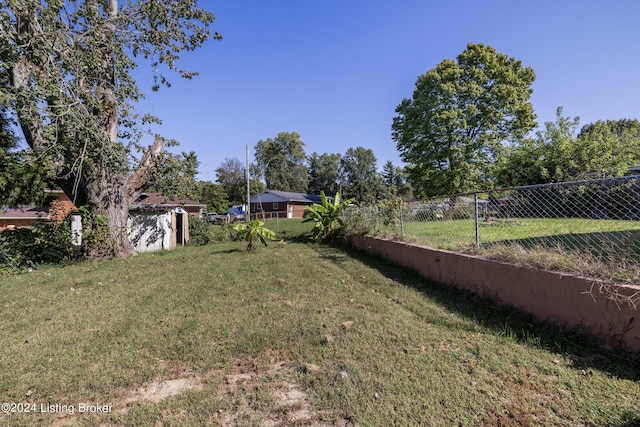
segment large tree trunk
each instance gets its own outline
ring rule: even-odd
[[[91,211],[94,215],[102,215],[106,217],[108,232],[108,236],[101,236],[94,246],[89,249],[89,255],[94,258],[109,257],[126,258],[136,253],[129,239],[128,227],[129,209],[131,204],[152,184],[155,173],[163,156],[164,148],[164,141],[157,137],[153,144],[147,148],[137,169],[128,177],[110,170],[107,164],[103,167],[101,175],[94,177],[91,185],[86,186],[87,202]]]

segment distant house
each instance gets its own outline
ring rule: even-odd
[[[267,190],[250,199],[250,209],[252,218],[302,218],[306,207],[316,203],[320,204],[321,200],[320,195],[314,195],[281,191]]]
[[[33,206],[26,206],[15,209],[10,209],[3,211],[0,210],[0,231],[5,229],[26,228],[30,228],[38,220],[45,220],[50,221],[56,224],[60,224],[69,213],[77,209],[73,203],[62,190],[54,190],[48,189],[44,191],[50,196],[51,200],[48,206],[37,207]]]
[[[30,227],[39,219],[48,220],[49,218],[49,212],[48,208],[40,207],[27,206],[15,209],[10,209],[0,213],[0,231],[7,229],[12,229]]]

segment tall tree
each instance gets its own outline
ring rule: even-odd
[[[382,181],[377,172],[376,165],[376,158],[372,150],[360,146],[355,148],[349,148],[341,160],[341,165],[344,181],[342,187],[342,194],[346,197],[353,198],[358,202],[370,202],[374,201],[382,189]]]
[[[285,191],[299,192],[303,193],[307,191],[308,180],[307,169],[305,165],[306,157],[304,149],[305,145],[297,132],[280,132],[275,139],[260,140],[255,147],[255,156],[256,164],[264,180],[267,189]]]
[[[215,171],[217,177],[216,182],[221,184],[228,197],[230,204],[234,205],[246,203],[246,170],[244,165],[236,158],[226,158]],[[257,176],[258,172],[255,165],[251,164],[249,168],[250,176],[250,191],[251,195],[255,195],[263,191],[264,187]]]
[[[387,196],[396,196],[408,199],[412,198],[413,194],[411,186],[406,179],[406,173],[404,168],[394,165],[392,161],[387,161],[383,166],[381,174],[382,183],[385,188],[385,192]]]
[[[238,204],[243,202],[246,198],[246,174],[244,165],[236,158],[226,158],[215,171],[217,179],[216,180],[223,188],[226,193],[231,204]]]
[[[444,60],[433,69],[418,77],[412,99],[405,99],[395,108],[398,115],[393,119],[392,134],[403,161],[409,164],[410,178],[415,189],[426,196],[461,192],[491,184],[491,166],[501,149],[503,142],[522,138],[535,127],[535,116],[529,100],[535,75],[531,68],[523,66],[520,61],[497,52],[494,48],[480,44],[469,44],[456,60]]]
[[[387,187],[395,186],[397,184],[398,172],[397,168],[394,166],[392,161],[387,161],[383,166],[382,170],[381,175],[383,182],[383,184]]]
[[[309,175],[308,192],[311,194],[319,194],[323,191],[328,195],[334,195],[339,191],[340,179],[340,164],[341,154],[337,153],[332,154],[324,153],[320,155],[314,151],[308,158],[308,177]]]
[[[221,184],[215,184],[208,181],[200,182],[200,192],[199,201],[205,204],[207,212],[219,212],[217,213],[225,212],[228,208],[230,204],[227,194]]]
[[[576,149],[576,133],[580,121],[579,117],[573,117],[563,116],[563,107],[558,107],[556,113],[556,120],[552,122],[545,122],[543,129],[537,132],[535,139],[526,139],[508,148],[496,165],[497,182],[500,186],[527,185],[567,181],[578,175],[582,168],[575,157]]]
[[[133,148],[138,148],[143,125],[159,121],[148,115],[139,115],[135,106],[144,96],[135,79],[139,63],[148,63],[153,76],[151,90],[171,85],[161,68],[167,68],[186,78],[191,78],[196,74],[178,67],[181,52],[196,49],[211,35],[208,26],[215,20],[212,13],[198,7],[197,0],[169,0],[161,2],[148,0],[75,0],[57,1],[25,0],[2,0],[0,12],[0,68],[10,76],[8,84],[0,89],[17,118],[26,142],[40,163],[50,165],[50,179],[64,191],[78,206],[87,206],[90,210],[107,218],[110,236],[103,245],[109,248],[107,255],[126,257],[134,253],[126,231],[129,204],[151,185],[163,160],[164,144],[162,137],[156,137],[154,143],[145,150],[140,160],[135,159]]]
[[[165,152],[164,161],[159,170],[158,175],[151,189],[162,194],[167,197],[171,198],[176,197],[180,199],[198,199],[201,193],[200,184],[196,177],[200,163],[195,152],[192,151],[188,153],[182,152],[179,156]]]
[[[625,174],[631,166],[639,166],[640,156],[640,121],[633,119],[623,119],[619,120],[600,120],[582,127],[577,137],[577,151],[575,155],[588,175],[592,177],[598,177],[619,176]]]

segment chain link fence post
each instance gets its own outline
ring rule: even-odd
[[[403,207],[403,202],[400,202],[400,221],[401,233],[401,237],[404,241],[404,226]]]
[[[476,248],[480,248],[479,224],[479,219],[478,198],[478,194],[474,192],[474,205],[475,227],[475,244]]]

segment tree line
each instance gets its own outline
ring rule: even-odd
[[[249,165],[250,189],[251,195],[255,195],[266,189],[309,194],[319,194],[323,191],[328,195],[335,195],[338,191],[345,197],[352,198],[359,202],[370,202],[391,196],[412,197],[411,185],[407,182],[404,169],[387,160],[380,173],[377,168],[377,159],[372,149],[357,147],[347,149],[345,153],[306,153],[305,145],[297,131],[279,133],[273,138],[258,141],[254,148],[254,162]],[[225,209],[229,205],[246,203],[246,166],[236,158],[227,158],[216,169],[216,183],[208,182],[202,183],[201,202],[206,203],[209,210],[218,211]]]
[[[532,137],[531,132],[537,127],[536,116],[530,100],[535,74],[532,68],[523,66],[521,61],[498,52],[494,48],[480,44],[471,44],[454,60],[447,59],[418,77],[412,97],[404,99],[396,108],[397,115],[392,122],[392,137],[403,161],[407,163],[408,179],[416,194],[425,197],[504,187],[616,176],[626,174],[630,167],[638,166],[640,149],[640,124],[637,119],[601,120],[586,125],[579,129],[580,117],[564,117],[562,106],[557,109],[555,121],[547,123]]]

